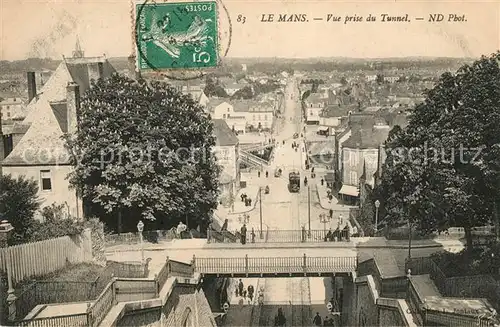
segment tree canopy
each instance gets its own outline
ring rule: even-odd
[[[2,220],[8,220],[14,228],[13,234],[10,239],[9,244],[13,245],[23,243],[29,239],[30,233],[35,222],[34,218],[35,212],[39,209],[40,205],[37,194],[38,190],[38,184],[33,179],[28,179],[23,176],[15,178],[10,175],[0,175],[0,213]]]
[[[161,82],[136,81],[119,75],[115,75],[108,79],[98,81],[82,98],[77,134],[67,137],[66,144],[72,155],[74,170],[69,177],[70,182],[80,193],[85,202],[97,211],[102,210],[113,218],[110,227],[116,227],[121,231],[122,215],[126,214],[123,221],[125,229],[134,230],[139,219],[154,220],[165,228],[175,225],[181,220],[189,222],[190,227],[195,227],[207,219],[211,210],[217,207],[219,167],[212,153],[215,141],[211,119],[192,98]]]
[[[225,90],[213,77],[209,76],[207,76],[206,80],[206,84],[204,90],[205,95],[208,97],[214,97],[224,98],[229,97],[229,96]]]
[[[472,245],[471,228],[491,223],[498,224],[498,210],[500,203],[500,178],[499,174],[500,142],[500,52],[488,57],[484,57],[470,65],[463,66],[455,73],[444,73],[433,89],[426,91],[426,100],[413,110],[407,128],[392,131],[386,145],[387,158],[384,165],[381,184],[375,191],[384,206],[386,222],[391,225],[400,225],[409,221],[415,225],[422,233],[441,231],[453,226],[464,227],[468,244]]]

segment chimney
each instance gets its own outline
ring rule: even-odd
[[[377,166],[376,177],[377,175],[376,182],[378,184],[380,182],[382,174],[382,167],[385,160],[385,148],[383,144],[381,144],[380,146],[379,144],[378,155]]]
[[[67,133],[69,134],[73,133],[77,131],[77,116],[79,112],[80,108],[80,94],[79,85],[75,83],[71,82],[67,84],[67,103],[66,101],[67,109]]]
[[[88,73],[89,81],[93,79],[94,80],[97,82],[98,79],[102,78],[103,74],[103,63],[101,62],[93,62],[87,64],[88,69]]]
[[[37,93],[36,87],[36,83],[35,72],[27,72],[27,76],[28,92],[28,102],[29,104],[32,100],[32,99],[36,97]]]

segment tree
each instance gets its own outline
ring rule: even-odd
[[[34,216],[40,205],[37,195],[38,191],[38,185],[36,181],[28,179],[23,176],[15,178],[10,175],[0,175],[0,215],[3,215],[2,220],[8,220],[14,228],[13,234],[9,242],[10,246],[23,243],[29,240],[30,231],[35,222]]]
[[[434,88],[426,92],[426,100],[414,109],[407,127],[403,130],[392,131],[387,145],[388,153],[382,176],[382,182],[379,190],[385,206],[387,218],[392,224],[399,224],[410,221],[424,234],[447,229],[452,226],[463,227],[466,234],[468,249],[472,248],[471,228],[493,222],[498,226],[498,210],[500,203],[498,188],[500,184],[499,168],[500,138],[498,131],[500,124],[500,53],[496,53],[489,58],[484,57],[470,65],[465,65],[454,74],[448,73],[443,74]]]
[[[251,99],[256,95],[252,86],[246,86],[238,90],[232,95],[231,99]]]
[[[217,207],[219,167],[211,154],[215,141],[211,118],[192,98],[161,82],[136,81],[117,75],[99,81],[83,96],[79,118],[79,129],[75,135],[66,137],[66,144],[75,168],[69,177],[70,183],[78,190],[85,202],[113,216],[120,233],[123,213],[128,213],[125,227],[134,231],[137,222],[141,217],[147,221],[155,221],[165,228],[177,224],[180,220],[186,221],[190,227],[195,227],[206,221],[211,210]]]
[[[376,83],[378,84],[382,84],[384,81],[384,76],[381,74],[377,74],[376,77]]]
[[[340,83],[344,86],[348,84],[348,81],[347,80],[343,75],[340,80]]]
[[[206,81],[206,85],[204,89],[204,92],[207,97],[213,97],[213,96],[221,98],[225,98],[229,97],[229,96],[223,87],[210,76],[207,76]]]

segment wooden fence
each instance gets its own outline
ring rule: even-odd
[[[11,264],[12,282],[16,284],[28,278],[45,275],[64,268],[68,263],[72,264],[86,262],[92,262],[92,245],[90,229],[86,229],[80,234],[71,236],[67,236],[36,242],[18,245],[0,249],[0,271],[6,273],[6,269],[9,259]]]

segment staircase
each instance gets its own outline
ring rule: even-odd
[[[269,162],[244,150],[240,149],[239,153],[241,161],[251,167],[258,168],[267,167],[271,164]]]

